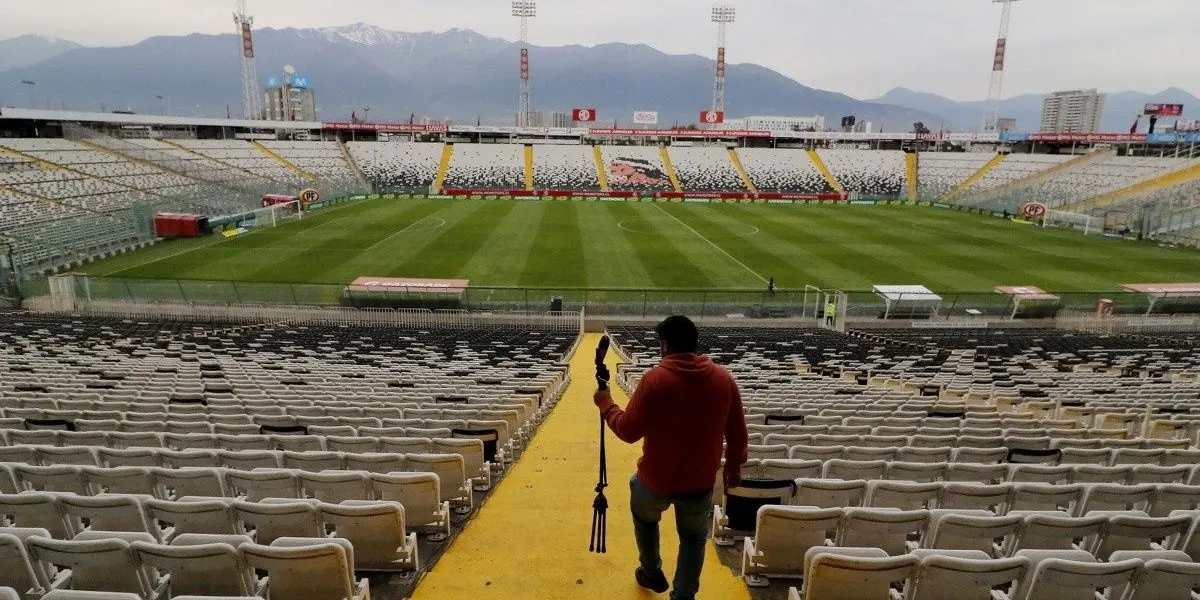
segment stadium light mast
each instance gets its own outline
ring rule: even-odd
[[[726,101],[726,43],[727,27],[736,21],[736,8],[728,4],[718,4],[713,6],[711,14],[711,21],[717,24],[718,30],[718,45],[712,107],[712,111],[716,113],[725,113]]]
[[[529,20],[536,17],[537,9],[536,0],[512,0],[512,15],[520,20],[520,72],[517,126],[524,127],[529,126],[532,110],[532,90],[530,72],[528,39],[529,35]]]
[[[990,86],[982,132],[986,134],[997,132],[1003,88],[1007,43],[1012,7],[1012,3],[1020,0],[992,0],[993,2],[1002,4],[1002,13],[999,32],[996,45]]]
[[[233,16],[240,38],[240,45],[243,59],[242,72],[242,84],[244,111],[244,118],[249,119],[264,119],[262,99],[259,89],[252,32],[254,17],[249,14],[247,0],[236,0],[236,11]]]

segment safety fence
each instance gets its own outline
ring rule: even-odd
[[[893,296],[865,291],[824,290],[810,285],[804,289],[665,289],[516,287],[470,287],[449,298],[420,289],[348,294],[346,285],[169,279],[137,279],[72,275],[53,278],[47,290],[33,296],[67,297],[78,306],[113,303],[176,311],[224,310],[224,306],[286,314],[295,310],[309,311],[304,318],[331,319],[426,319],[435,313],[438,324],[453,324],[453,318],[462,318],[465,327],[476,313],[525,315],[584,314],[590,317],[649,318],[681,313],[701,318],[760,319],[822,319],[833,315],[847,321],[915,321],[928,323],[1019,320],[1024,319],[1118,317],[1139,318],[1178,315],[1186,319],[1200,315],[1200,298],[1195,295],[1155,296],[1126,292],[1066,292],[1039,299],[1017,298],[991,292],[951,292]]]

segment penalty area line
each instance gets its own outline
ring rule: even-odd
[[[764,277],[728,252],[715,243],[682,220],[671,214],[655,203],[652,206],[690,231],[695,235],[735,263],[753,275],[764,283],[768,283],[768,279]]]

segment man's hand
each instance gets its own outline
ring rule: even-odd
[[[603,390],[607,390],[608,388],[611,375],[607,365],[601,364],[597,366],[596,376],[598,389]]]
[[[607,389],[601,389],[596,391],[593,398],[595,405],[603,411],[606,408],[614,403],[610,393]]]
[[[724,489],[728,490],[739,486],[741,482],[740,466],[731,466],[727,465],[723,471],[723,479]]]

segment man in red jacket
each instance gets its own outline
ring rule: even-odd
[[[721,464],[723,439],[726,443],[724,481],[727,489],[740,483],[740,466],[747,460],[747,427],[738,388],[729,372],[698,352],[698,330],[692,321],[683,316],[669,317],[655,329],[661,342],[662,361],[643,376],[625,411],[616,405],[607,390],[597,391],[594,400],[615,436],[630,444],[643,439],[643,453],[636,473],[631,479],[631,509],[641,565],[634,573],[638,584],[659,594],[670,588],[662,569],[659,545],[659,524],[663,511],[674,505],[680,545],[671,600],[692,600],[697,592],[713,510],[713,490]]]

